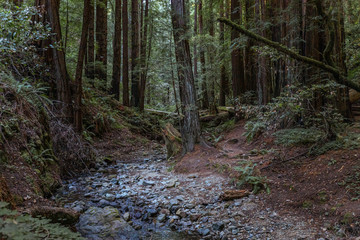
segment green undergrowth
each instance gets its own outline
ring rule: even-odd
[[[11,166],[19,166],[20,161],[25,169],[28,165],[29,173],[26,177],[26,181],[30,188],[39,195],[50,195],[53,190],[60,184],[59,176],[60,172],[58,160],[54,153],[50,130],[50,122],[48,113],[45,108],[49,101],[44,94],[45,88],[38,86],[33,86],[25,79],[21,82],[13,79],[11,75],[3,71],[0,74],[1,83],[0,84],[0,104],[2,107],[0,111],[1,116],[0,121],[0,142],[2,155],[0,159],[0,165],[8,171],[13,171]]]
[[[26,240],[41,239],[70,239],[72,240],[83,239],[79,233],[75,233],[71,231],[67,228],[57,223],[51,223],[51,220],[42,218],[35,218],[28,215],[20,215],[17,211],[11,210],[7,208],[8,204],[4,202],[0,202],[0,239]]]
[[[351,195],[353,201],[358,201],[360,198],[360,166],[355,166],[353,169],[346,177],[343,181],[339,182],[338,183],[339,186],[344,186],[349,194]]]
[[[210,142],[217,143],[223,139],[223,135],[233,129],[236,123],[236,120],[233,118],[226,121],[220,123],[219,125],[211,127],[207,127],[202,129],[209,137],[206,139],[210,141]]]
[[[83,134],[90,142],[94,136],[100,136],[105,133],[114,130],[128,129],[132,132],[140,134],[151,139],[160,139],[162,128],[165,124],[160,117],[146,112],[140,112],[124,106],[120,104],[120,102],[115,100],[112,95],[108,95],[104,92],[95,88],[89,83],[85,83],[84,89],[85,99],[85,107],[84,126],[85,130]]]
[[[237,165],[233,169],[238,173],[236,178],[232,178],[232,183],[236,185],[238,187],[249,185],[252,187],[252,192],[255,194],[259,193],[261,190],[265,190],[268,193],[270,193],[270,188],[268,184],[268,181],[266,177],[261,175],[260,171],[256,168],[256,164],[252,163],[251,161],[247,161],[243,160],[244,161],[239,161]]]
[[[293,128],[295,129],[286,129],[280,130],[274,133],[275,138],[276,138],[275,142],[276,144],[280,144],[288,147],[290,146],[307,145],[316,143],[325,137],[325,135],[322,131],[315,129],[297,128]]]

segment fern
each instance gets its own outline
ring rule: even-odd
[[[11,210],[6,208],[8,204],[0,201],[0,239],[26,240],[41,239],[67,239],[71,240],[84,239],[77,233],[75,233],[57,223],[51,223],[49,219],[34,218],[28,215],[21,215],[16,211]]]

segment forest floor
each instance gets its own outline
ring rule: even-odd
[[[138,235],[146,239],[324,239],[360,239],[360,216],[359,199],[352,195],[360,185],[359,171],[360,163],[360,150],[343,150],[333,151],[317,157],[309,157],[305,155],[306,147],[287,148],[276,145],[272,136],[263,136],[248,144],[244,135],[244,122],[242,121],[224,135],[221,141],[211,148],[200,147],[177,162],[166,161],[164,146],[155,142],[146,140],[125,130],[110,133],[96,143],[96,148],[106,161],[98,163],[92,173],[67,182],[56,199],[71,208],[83,212],[78,227],[82,234],[93,239],[101,239],[101,234],[113,234],[113,229],[104,230],[105,223],[101,216],[112,208],[117,209],[116,217],[121,214],[127,223],[118,224],[120,229],[136,229],[129,234],[135,239]],[[266,177],[270,188],[270,193],[263,192],[256,195],[252,194],[239,199],[225,201],[221,198],[224,192],[236,189],[235,184],[240,172],[234,170],[240,161],[253,162],[257,166],[253,173]],[[175,235],[176,230],[187,235]],[[251,191],[250,185],[243,190]],[[165,231],[165,237],[158,234]]]

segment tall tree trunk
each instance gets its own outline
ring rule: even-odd
[[[171,0],[172,18],[173,32],[175,44],[175,52],[177,63],[180,93],[181,105],[182,112],[184,116],[181,121],[181,130],[183,149],[183,154],[193,151],[196,143],[200,141],[201,134],[198,111],[196,104],[196,90],[194,84],[194,78],[192,69],[190,48],[188,39],[186,38],[187,30],[186,16],[184,0]]]
[[[194,72],[195,86],[197,90],[198,88],[198,65],[197,48],[197,43],[198,42],[194,41],[193,52],[193,56]],[[194,37],[196,37],[198,33],[198,3],[199,2],[195,1],[194,19]]]
[[[95,78],[94,74],[95,74],[95,28],[95,10],[94,1],[96,0],[92,0],[91,3],[89,11],[89,22],[88,35],[88,39],[87,58],[87,64],[85,69],[85,73],[86,77],[93,80]]]
[[[130,106],[129,93],[129,55],[128,34],[128,0],[123,0],[122,16],[123,36],[123,70],[122,68],[123,74],[123,105],[126,106]]]
[[[205,50],[203,46],[200,46],[199,52],[200,51],[201,72],[201,97],[202,103],[201,105],[202,109],[206,109],[209,107],[209,103],[207,85],[206,69],[205,54]],[[199,0],[199,32],[201,36],[204,34],[204,30],[203,17],[204,13],[203,6],[203,0]]]
[[[208,62],[210,71],[207,71],[211,74],[210,75],[208,79],[209,87],[208,95],[209,103],[209,113],[212,114],[216,114],[217,110],[216,107],[215,92],[215,88],[216,74],[214,70],[215,68],[215,58],[214,54],[216,54],[216,50],[212,44],[211,43],[208,47]],[[209,25],[209,35],[213,38],[211,39],[215,40],[215,26],[214,17],[215,19],[213,7],[214,9],[214,2],[209,0],[208,11],[210,11],[209,16],[208,27]]]
[[[252,49],[253,44],[253,40],[248,38],[245,50],[245,58],[244,65],[246,66],[245,71],[245,80],[244,84],[245,88],[243,91],[246,92],[253,91],[251,92],[256,92],[256,77],[255,68],[256,70],[255,54],[253,50]],[[245,25],[247,29],[251,29],[253,25],[254,19],[254,13],[255,1],[253,0],[249,0],[245,1]]]
[[[96,67],[96,71],[99,79],[100,79],[104,80],[106,85],[107,73],[107,19],[107,0],[97,0],[96,11],[96,38],[97,46],[96,61],[102,62],[102,66],[99,70],[99,67]]]
[[[244,62],[242,50],[238,46],[234,46],[232,52],[231,58],[232,66],[232,86],[233,94],[234,98],[240,97],[241,94],[244,93],[245,88],[244,83],[245,82],[244,75]],[[237,24],[241,24],[242,15],[241,13],[242,9],[240,4],[240,0],[231,0],[231,20]],[[231,35],[231,39],[233,43],[238,39],[240,35],[237,31],[233,30],[232,29]]]
[[[61,32],[61,28],[59,14],[60,0],[47,0],[41,1],[37,0],[36,3],[36,7],[40,9],[45,5],[46,14],[43,19],[44,20],[49,22],[53,33],[49,40],[45,40],[40,43],[43,48],[48,48],[44,55],[47,62],[53,69],[55,79],[56,83],[56,98],[59,102],[58,107],[61,108],[63,113],[64,113],[64,117],[71,119],[72,108],[71,107],[71,99],[70,78],[68,74],[65,59],[64,51],[60,48],[52,48],[48,46],[52,45],[54,46],[61,43],[62,36]]]
[[[148,29],[149,15],[148,17],[149,7],[149,0],[146,0],[145,3],[144,21],[143,23],[142,32],[141,51],[140,49],[141,55],[140,53],[141,65],[140,88],[140,111],[143,111],[144,109],[145,97],[147,68],[146,69],[147,63],[147,40],[148,34],[147,36]]]
[[[64,47],[64,53],[66,57],[67,47],[68,41],[69,25],[69,0],[67,0],[66,3],[66,19],[65,30]]]
[[[88,32],[89,24],[89,15],[91,4],[91,0],[84,0],[83,19],[82,32],[81,36],[79,49],[78,60],[76,70],[75,79],[76,89],[75,94],[76,94],[75,98],[74,117],[74,125],[77,131],[81,133],[83,128],[82,121],[82,75],[84,63],[85,53],[86,55],[87,43]]]
[[[267,104],[271,99],[272,90],[271,77],[271,73],[270,71],[271,67],[269,57],[258,54],[258,59],[257,88],[258,100],[259,104]],[[259,24],[257,25],[264,26],[266,21],[268,21],[268,8],[271,7],[268,1],[264,0],[258,0],[257,12]],[[263,27],[259,33],[262,37],[270,38],[271,34],[268,28]]]
[[[219,102],[220,106],[225,106],[226,104],[226,97],[228,93],[228,80],[226,72],[225,59],[224,52],[226,52],[225,49],[225,40],[224,23],[220,22],[219,27],[219,33],[220,51],[221,51],[219,55],[221,56],[220,73],[220,97]],[[224,4],[224,0],[220,0],[220,17],[224,17],[224,11],[225,13]]]
[[[139,5],[138,0],[132,0],[132,8],[131,27],[132,29],[131,33],[132,37],[131,60],[131,106],[134,107],[139,107],[140,101],[140,82],[139,75],[140,77],[139,70],[139,42],[140,38],[139,23]]]
[[[113,54],[113,73],[111,87],[111,94],[113,94],[116,100],[119,100],[120,90],[121,68],[121,11],[121,0],[116,0],[115,13],[115,27],[114,32],[115,32],[113,48],[114,53]]]

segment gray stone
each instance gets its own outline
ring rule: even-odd
[[[124,220],[128,222],[129,221],[131,217],[129,212],[126,212],[123,216]]]
[[[202,229],[198,229],[198,233],[203,236],[205,236],[209,234],[210,232],[211,231],[207,228],[200,228]]]
[[[143,181],[143,185],[148,185],[152,186],[155,185],[155,181]]]
[[[167,182],[166,187],[167,188],[171,188],[175,187],[176,183],[176,180],[171,180]]]
[[[176,199],[171,199],[170,201],[170,205],[173,206],[174,205],[178,205],[179,203],[180,202]]]
[[[151,217],[155,216],[158,212],[158,210],[154,208],[149,208],[146,210],[150,217]]]
[[[105,199],[109,201],[114,201],[115,199],[115,195],[107,193],[106,195],[105,193]]]
[[[212,225],[212,229],[215,231],[220,231],[224,230],[225,226],[224,222],[220,221],[217,222],[216,222]]]
[[[166,215],[164,214],[160,214],[159,216],[158,214],[157,221],[160,222],[164,222],[166,218]]]
[[[93,207],[88,209],[85,213],[81,215],[77,227],[80,233],[85,237],[91,239],[112,239],[114,238],[122,240],[129,239],[134,240],[139,238],[138,234],[124,219],[120,218],[120,213],[116,208],[110,207],[101,208]]]

